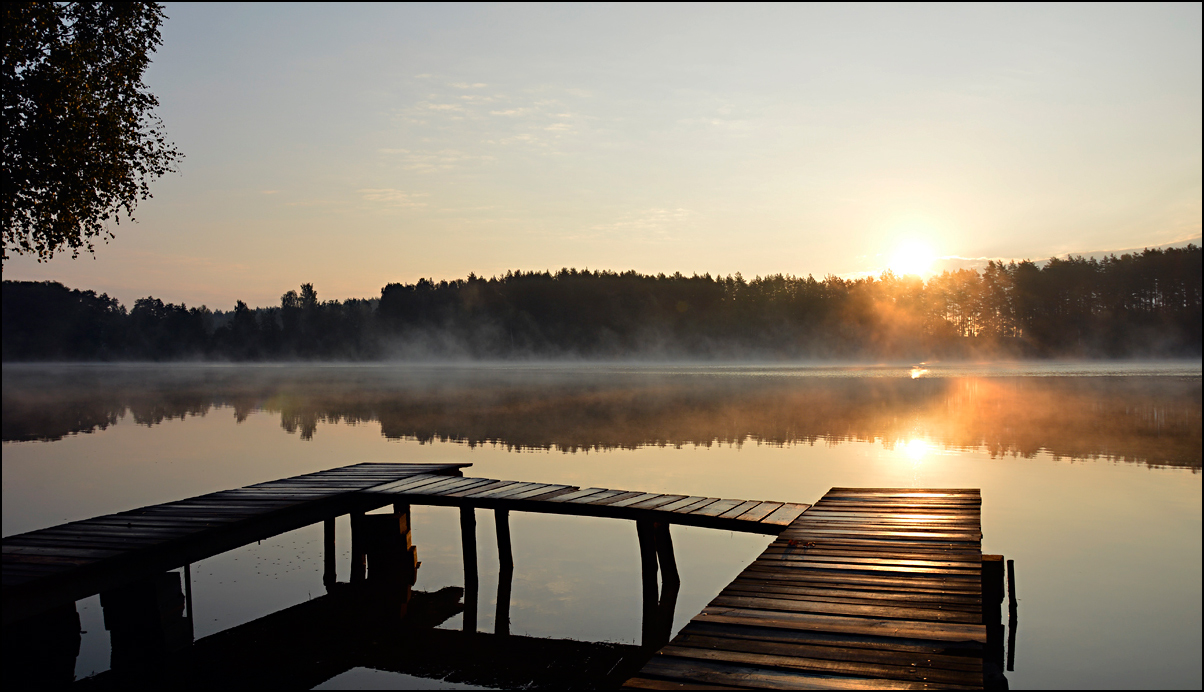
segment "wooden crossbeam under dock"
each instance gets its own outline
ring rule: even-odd
[[[425,464],[362,463],[85,520],[3,538],[3,623],[8,624],[54,606],[122,585],[134,575],[167,570],[362,507],[364,498],[355,491],[422,474],[423,478],[458,476],[464,463]]]
[[[674,524],[679,524],[777,535],[808,508],[806,504],[653,493],[595,487],[582,489],[577,486],[466,477],[458,478],[429,474],[365,489],[362,493],[388,496],[395,501],[409,503],[618,518]]]
[[[834,488],[815,505],[795,519],[772,544],[666,646],[659,650],[626,687],[649,689],[704,689],[712,686],[785,689],[891,689],[982,688],[984,647],[987,635],[982,606],[980,491]]]

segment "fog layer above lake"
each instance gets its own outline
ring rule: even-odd
[[[1198,470],[1201,465],[1201,383],[1199,362],[1140,364],[1074,363],[1031,365],[872,367],[527,365],[456,367],[439,366],[5,365],[3,385],[3,441],[53,440],[104,429],[126,418],[146,426],[228,407],[238,422],[257,410],[279,414],[283,429],[307,439],[321,433],[319,423],[378,423],[384,437],[571,452],[661,445],[768,444],[838,444],[845,441],[878,441],[890,448],[922,438],[955,449],[984,449],[994,455],[1031,456],[1041,451],[1076,459],[1101,458]]]

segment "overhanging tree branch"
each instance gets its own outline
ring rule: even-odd
[[[158,3],[66,3],[34,2],[4,4],[0,69],[4,129],[0,165],[2,173],[3,260],[11,255],[34,255],[42,262],[67,249],[76,258],[81,249],[94,253],[93,239],[114,237],[106,222],[119,223],[122,215],[132,220],[138,202],[151,197],[149,182],[173,170],[183,155],[166,139],[161,120],[152,112],[159,102],[142,81],[152,53],[162,43],[159,28],[165,16]]]

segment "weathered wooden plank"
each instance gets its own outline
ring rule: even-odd
[[[950,669],[959,669],[957,665],[946,661],[964,661],[961,670],[981,670],[983,645],[973,642],[939,641],[891,636],[863,635],[791,629],[692,621],[684,627],[681,634],[700,634],[718,636],[728,639],[748,639],[804,645],[857,648],[886,653],[918,654],[935,665]]]
[[[864,536],[856,537],[842,536],[838,534],[816,534],[788,527],[779,534],[779,537],[819,546],[869,548],[884,548],[904,550],[918,549],[931,550],[975,550],[981,544],[979,539],[968,541],[931,540],[891,537],[872,537]]]
[[[643,501],[653,499],[661,496],[661,494],[655,493],[642,493],[637,496],[617,501],[610,505],[614,507],[624,507],[633,505]]]
[[[928,512],[905,513],[889,511],[840,511],[814,506],[807,516],[811,519],[848,520],[861,520],[870,519],[876,521],[892,521],[896,520],[919,521],[952,521],[971,522],[975,521],[980,517],[980,513]]]
[[[669,503],[687,497],[682,495],[659,495],[657,496],[628,506],[633,509],[654,509]]]
[[[856,599],[875,602],[929,603],[941,607],[962,607],[977,610],[981,610],[981,597],[973,595],[943,594],[933,594],[898,591],[866,590],[861,589],[786,585],[759,579],[736,578],[724,591],[773,594],[779,597],[832,598]]]
[[[859,537],[908,538],[932,540],[939,539],[950,541],[974,541],[981,540],[981,534],[977,534],[931,531],[909,531],[884,529],[829,529],[804,527],[792,532],[792,535],[825,537],[826,536]]]
[[[663,506],[657,508],[657,511],[672,511],[677,514],[690,514],[705,507],[710,504],[721,499],[719,498],[704,498],[688,505],[680,506],[674,510],[668,510]],[[680,503],[672,503],[677,505]]]
[[[517,494],[549,487],[545,484],[541,483],[516,483],[504,488],[498,488],[488,493],[488,497],[495,499],[510,498]]]
[[[460,491],[468,491],[475,488],[481,488],[490,483],[492,479],[474,478],[454,478],[449,481],[422,486],[404,493],[411,495],[437,495],[444,496],[450,493]]]
[[[759,522],[774,511],[781,507],[784,503],[772,502],[762,502],[737,517],[738,520],[743,521]]]
[[[761,502],[753,500],[751,501],[746,501],[718,516],[721,518],[730,518],[734,519],[748,511],[761,504]]]
[[[604,491],[574,498],[569,500],[564,500],[564,502],[579,504],[593,504],[615,497],[624,493],[624,491],[618,490],[604,490]]]
[[[807,510],[809,506],[802,504],[787,503],[763,519],[760,523],[785,526],[791,523]]]
[[[981,563],[981,554],[972,550],[949,550],[945,551],[929,550],[901,550],[885,548],[828,546],[824,545],[809,545],[799,542],[785,546],[776,542],[766,549],[766,554],[805,554],[809,556],[838,558],[842,557],[854,558],[909,559],[942,561],[944,560],[967,563]]]
[[[598,493],[607,492],[606,488],[591,487],[571,493],[564,494],[550,500],[552,502],[567,502],[577,498],[584,497]]]
[[[981,685],[981,672],[943,670],[860,660],[855,657],[846,656],[832,660],[824,657],[827,652],[821,647],[810,647],[804,650],[782,644],[728,640],[712,637],[694,637],[675,642],[659,651],[663,655],[757,666],[769,666],[794,670],[915,682],[944,683],[966,686]]]
[[[761,556],[754,564],[766,565],[773,563],[777,568],[788,569],[797,567],[815,570],[836,570],[858,572],[886,572],[899,574],[938,575],[950,577],[958,576],[973,580],[980,580],[980,569],[969,570],[940,567],[915,567],[893,564],[824,562],[808,560],[804,557],[796,560],[777,556]]]
[[[494,480],[489,483],[466,490],[454,491],[445,494],[446,497],[464,497],[485,492],[492,490],[498,489],[504,486],[511,486],[516,483],[512,481]]]
[[[910,689],[921,690],[943,688],[949,690],[951,686],[924,683],[812,674],[761,667],[745,666],[709,661],[702,661],[655,655],[641,671],[641,675],[662,677],[720,685],[729,685],[746,688],[795,690],[800,689]]]
[[[431,474],[419,474],[393,482],[365,489],[370,492],[393,492],[402,490],[407,488],[416,487],[422,484],[436,482],[442,479],[446,479],[446,476]]]
[[[478,499],[491,498],[500,493],[505,492],[510,489],[519,484],[519,482],[507,482],[503,485],[497,486],[477,492],[472,490],[462,497]]]
[[[512,500],[521,500],[525,499],[538,500],[543,499],[550,493],[557,491],[570,491],[576,488],[576,486],[548,484],[535,489],[528,489],[507,497]]]
[[[976,586],[972,580],[954,579],[912,578],[904,582],[893,575],[885,573],[866,573],[820,572],[808,570],[789,570],[755,569],[749,567],[741,576],[749,578],[760,578],[786,584],[832,586],[855,586],[859,588],[881,588],[886,590],[909,591],[920,593],[928,593],[973,594],[981,591],[981,582]]]
[[[801,522],[797,528],[851,530],[870,530],[879,529],[921,531],[974,533],[978,530],[981,522],[942,522],[920,521],[876,521],[868,520],[846,521],[818,519],[808,517],[805,521]]]
[[[660,511],[672,512],[690,506],[697,504],[702,501],[708,499],[704,496],[690,496],[661,506],[657,509]]]
[[[964,655],[968,649],[953,649],[962,655],[951,655],[946,645],[923,641],[894,638],[863,637],[714,624],[689,623],[674,640],[674,644],[704,648],[708,643],[713,648],[781,653],[797,651],[798,655],[835,661],[844,660],[910,666],[968,673],[982,677],[982,658]]]
[[[6,561],[8,555],[58,555],[70,557],[91,558],[101,559],[122,554],[124,551],[119,549],[94,547],[22,545],[4,543],[3,552]]]
[[[981,560],[941,560],[882,557],[876,556],[872,557],[841,555],[831,555],[817,554],[802,550],[791,552],[789,549],[785,551],[772,551],[768,550],[761,556],[770,559],[776,559],[790,561],[825,562],[851,564],[863,564],[894,565],[916,567],[953,568],[979,571],[981,568]]]
[[[802,595],[779,591],[769,588],[749,588],[733,584],[722,590],[719,596],[732,597],[758,597],[777,598],[787,600],[813,601],[840,604],[874,606],[897,606],[903,608],[933,609],[963,612],[977,615],[981,613],[982,606],[980,602],[949,603],[945,602],[929,602],[918,600],[905,600],[901,598],[887,599],[868,597],[853,597],[818,595]]]
[[[718,622],[764,626],[884,636],[900,636],[908,638],[960,641],[986,642],[985,625],[956,623],[940,623],[910,620],[884,619],[811,614],[747,608],[713,607],[709,606],[695,620],[702,622]]]
[[[453,477],[447,477],[440,481],[420,486],[397,491],[390,491],[389,494],[422,495],[438,494],[440,490],[445,490],[452,491],[456,489],[467,489],[472,487],[481,485],[489,479]]]
[[[617,494],[609,497],[589,498],[587,504],[602,506],[608,506],[616,502],[643,494],[643,493],[631,491],[617,491]]]
[[[139,517],[101,518],[89,521],[89,525],[107,525],[131,528],[135,526],[170,527],[222,526],[239,521],[236,517],[203,517],[181,516],[175,517],[137,516]]]
[[[576,486],[556,486],[553,490],[533,496],[524,498],[512,498],[515,500],[524,500],[534,502],[542,502],[549,501],[556,497],[573,492],[577,489]]]
[[[821,613],[890,619],[977,624],[981,624],[981,614],[974,614],[960,611],[925,608],[904,607],[898,604],[874,605],[852,604],[828,601],[785,599],[762,596],[721,595],[713,599],[709,607],[725,607],[780,611],[802,613]]]
[[[700,516],[716,517],[730,510],[743,503],[745,500],[733,499],[721,499],[692,512],[690,514]]]

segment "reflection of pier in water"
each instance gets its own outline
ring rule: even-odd
[[[977,491],[911,491],[834,489],[814,508],[792,503],[735,500],[461,477],[460,465],[360,464],[35,531],[3,539],[5,674],[8,683],[62,685],[71,681],[80,639],[74,600],[99,592],[113,648],[111,670],[82,682],[93,686],[240,687],[309,687],[351,668],[363,667],[500,687],[629,686],[660,688],[704,684],[782,687],[870,683],[909,687],[992,684],[1003,679],[998,605],[1002,596],[1002,564],[981,554]],[[636,522],[643,577],[644,607],[641,647],[510,636],[508,611],[513,573],[508,516],[511,510],[631,519]],[[194,642],[189,562],[318,521],[324,522],[326,595]],[[779,539],[670,643],[679,580],[669,530],[672,523],[780,535]],[[409,530],[411,504],[458,506],[461,514],[465,585],[429,593],[413,591],[419,565]],[[500,560],[495,634],[477,633],[478,588],[475,525],[477,508],[494,509]],[[352,519],[351,583],[336,583],[334,517],[346,512]],[[463,633],[432,629],[463,610]],[[391,504],[392,513],[366,513]]]

